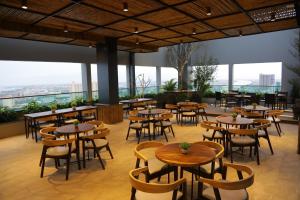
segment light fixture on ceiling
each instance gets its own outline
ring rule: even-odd
[[[68,32],[68,28],[66,24],[64,27],[64,32],[67,33]]]
[[[135,34],[139,33],[137,26],[136,28],[135,26],[134,31]]]
[[[91,48],[93,47],[91,43],[90,42],[88,47]]]
[[[21,8],[26,10],[27,8],[28,10],[27,1],[28,0],[22,0],[22,4]]]
[[[212,8],[208,7],[206,9],[206,14],[207,16],[211,16],[212,12],[211,14],[211,9]]]
[[[243,36],[242,30],[239,30],[239,35],[240,37]]]
[[[271,13],[271,21],[274,22],[276,20],[275,13]]]
[[[128,3],[124,2],[123,5],[123,10],[124,12],[128,12]]]
[[[136,42],[136,43],[134,44],[139,45],[139,39],[137,37]]]
[[[192,34],[195,35],[196,33],[196,29],[194,27],[193,30]]]

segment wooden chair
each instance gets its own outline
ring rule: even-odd
[[[215,108],[217,104],[218,101],[219,103],[220,108],[223,104],[224,97],[222,93],[220,92],[215,92]]]
[[[37,118],[35,122],[36,123],[35,126],[34,135],[35,133],[34,137],[36,142],[38,141],[37,132],[38,130],[49,127],[53,127],[57,126],[58,122],[58,119],[56,115],[52,116],[49,116],[45,117]]]
[[[244,200],[250,198],[246,189],[252,185],[254,181],[254,173],[251,168],[244,165],[240,165],[227,163],[224,163],[223,170],[222,180],[206,179],[208,178],[199,177],[198,181],[198,187],[200,196],[199,199],[204,199],[226,200]],[[238,176],[238,180],[227,180],[227,168],[232,168],[236,170]],[[203,184],[207,184],[210,186],[203,190]],[[243,174],[248,176],[244,178]]]
[[[202,133],[203,139],[204,142],[206,139],[210,141],[216,141],[222,143],[225,147],[225,129],[222,127],[218,126],[218,122],[204,121],[200,123],[201,127],[205,129],[206,131]]]
[[[146,106],[145,102],[137,102],[132,104],[133,109],[140,110],[144,110],[145,108],[145,104]]]
[[[265,117],[262,115],[264,114],[262,114],[258,112],[243,111],[240,113],[242,117],[254,119],[261,118]]]
[[[62,116],[63,120],[62,118],[63,121],[61,122],[64,124],[71,124],[78,120],[79,120],[79,112],[75,111],[77,112],[72,112],[63,114]]]
[[[197,114],[198,110],[198,106],[194,105],[182,105],[180,108],[180,117],[181,127],[184,120],[184,118],[188,118],[190,119],[190,123],[195,123],[196,127],[198,123],[198,116]]]
[[[103,121],[97,120],[91,120],[93,121],[88,121],[85,123],[89,124],[94,125],[95,129],[87,133],[90,135],[92,134],[90,133],[97,133],[97,131],[101,131],[101,130],[105,129],[105,125],[104,125]]]
[[[146,173],[145,171],[146,178],[146,182],[148,182],[153,179],[155,178],[159,178],[160,180],[160,177],[166,174],[168,174],[168,181],[169,179],[169,174],[170,172],[174,172],[174,179],[177,179],[178,176],[177,171],[175,167],[168,166],[167,164],[162,162],[155,157],[155,150],[159,147],[163,146],[164,144],[160,142],[154,141],[147,141],[139,144],[135,147],[134,153],[137,159],[136,158],[136,163],[135,168],[138,168],[144,166],[148,167],[148,171]],[[140,162],[142,161],[143,163]]]
[[[98,129],[95,134],[91,135],[88,135],[80,137],[80,140],[82,140],[83,158],[83,168],[87,167],[86,166],[85,157],[85,152],[88,150],[93,149],[96,154],[103,169],[105,169],[102,159],[100,155],[100,151],[104,148],[108,151],[111,157],[112,160],[113,158],[113,157],[109,144],[108,140],[106,138],[107,134],[108,136],[110,132],[110,130],[106,128],[101,128],[103,129]]]
[[[157,106],[157,101],[156,100],[153,100],[145,102],[146,105],[149,109],[149,107],[152,108],[156,108]]]
[[[259,166],[260,162],[259,157],[259,153],[258,146],[259,148],[258,135],[258,130],[256,129],[228,129],[228,132],[230,147],[231,158],[231,162],[233,162],[233,147],[241,147],[243,151],[244,146],[245,147],[250,147],[250,158],[252,154],[252,147],[254,147],[254,153],[256,154],[257,158],[257,163]]]
[[[201,116],[202,120],[206,120],[206,121],[208,120],[206,110],[204,110],[208,108],[208,104],[206,103],[199,103],[198,106],[197,115],[200,116]]]
[[[150,129],[150,125],[146,118],[135,116],[129,116],[128,118],[129,122],[130,120],[127,133],[126,140],[128,140],[129,134],[131,129],[135,130],[136,131],[136,135],[138,138],[138,142],[139,144],[141,137],[143,128],[144,129],[148,129],[148,132],[149,140],[151,140]]]
[[[160,133],[164,135],[167,142],[168,142],[168,137],[167,137],[165,129],[169,129],[171,132],[174,138],[175,138],[175,134],[173,129],[171,119],[173,118],[173,114],[171,113],[164,113],[160,115],[162,116],[156,117],[153,119],[157,122],[155,122],[153,128],[154,126],[154,136],[155,138],[156,131],[159,127],[160,129]]]
[[[41,172],[40,176],[41,178],[43,177],[44,169],[46,158],[52,158],[56,160],[59,159],[66,159],[66,180],[68,180],[69,174],[69,168],[72,150],[72,144],[74,140],[75,139],[61,140],[49,140],[48,139],[41,141],[43,142],[42,159],[41,168]]]
[[[277,105],[278,109],[287,109],[288,99],[288,92],[277,92]]]
[[[238,104],[238,100],[234,95],[228,94],[227,94],[225,98],[225,107],[227,108],[236,107]]]
[[[276,101],[276,94],[270,94],[266,93],[264,97],[265,101],[265,106],[270,107],[270,105],[272,109],[275,109]]]
[[[171,111],[171,113],[175,114],[176,116],[176,122],[178,123],[179,122],[178,117],[179,111],[178,110],[178,106],[174,104],[165,104],[165,108]]]
[[[96,117],[97,113],[97,110],[96,109],[93,109],[89,110],[85,110],[81,112],[81,121],[84,122],[95,120],[96,120],[97,116]]]
[[[256,119],[253,121],[254,127],[258,129],[258,139],[261,138],[263,138],[267,140],[270,150],[273,156],[274,153],[273,150],[269,136],[267,128],[271,126],[271,121],[266,119]]]
[[[279,116],[285,111],[282,110],[271,110],[267,112],[266,115],[268,117],[267,119],[273,122],[275,125],[278,135],[281,136],[281,132],[282,132],[280,125],[281,120],[280,120]]]
[[[148,169],[148,167],[142,167],[144,168],[140,168],[132,170],[129,173],[130,182],[132,186],[131,196],[131,200],[143,200],[147,199],[168,200],[175,200],[179,199],[186,200],[186,179],[182,178],[174,182],[166,184],[156,183],[148,183],[139,179],[141,173],[147,173]],[[178,190],[182,185],[182,192]]]

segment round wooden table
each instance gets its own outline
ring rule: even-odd
[[[63,134],[68,137],[69,137],[70,134],[75,134],[77,139],[75,141],[76,148],[76,152],[78,160],[78,165],[80,170],[81,169],[80,162],[80,150],[79,139],[79,135],[81,132],[85,132],[90,131],[94,129],[94,125],[89,124],[85,123],[80,123],[82,124],[78,124],[78,125],[76,128],[74,124],[67,125],[59,127],[56,130],[56,132]]]
[[[170,111],[166,109],[150,109],[152,110],[144,109],[146,110],[142,110],[138,112],[138,114],[143,115],[150,116],[154,116],[159,115],[165,113],[169,113]]]
[[[254,108],[254,106],[250,105],[242,107],[246,110],[255,111],[266,112],[264,111],[270,110],[270,108],[258,105]]]
[[[217,122],[222,123],[220,124],[233,125],[239,125],[243,126],[244,125],[248,125],[253,124],[253,120],[248,118],[238,117],[237,116],[236,120],[233,120],[232,116],[218,116],[220,117],[216,117]]]
[[[185,101],[183,102],[178,102],[177,105],[180,106],[196,106],[199,104],[196,102]]]
[[[179,143],[174,143],[172,144],[168,144],[158,148],[155,153],[156,157],[161,161],[168,164],[173,166],[190,167],[203,165],[212,162],[215,158],[216,153],[215,149],[211,148],[200,143],[193,143],[190,148],[188,153],[186,154],[181,153],[179,145]]]

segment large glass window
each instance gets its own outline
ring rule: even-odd
[[[156,83],[156,67],[148,66],[135,66],[136,85],[137,89],[137,94],[140,94],[141,92],[142,83],[141,82],[143,78],[145,83],[146,82],[150,84],[147,85],[149,86],[145,88],[145,93],[155,93],[157,92]]]
[[[172,80],[170,79],[175,79],[177,82],[178,78],[178,72],[175,68],[167,67],[161,67],[161,80],[162,84],[167,81]]]
[[[280,90],[281,84],[282,62],[273,62],[271,63],[259,63],[239,64],[235,64],[233,68],[234,72],[233,73],[233,88],[242,92],[258,92],[262,93],[267,92],[274,92]]]

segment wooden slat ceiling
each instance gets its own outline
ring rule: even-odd
[[[173,45],[179,43],[186,43],[255,34],[296,28],[300,26],[297,18],[296,7],[299,11],[299,0],[293,0],[180,0],[50,0],[8,0],[0,0],[0,37],[24,39],[84,46],[93,46],[104,41],[105,37],[114,37],[118,39],[118,49],[123,51],[142,52],[149,52],[156,51],[160,47]],[[123,11],[125,3],[128,7],[128,12]],[[27,9],[21,8],[25,2]]]

